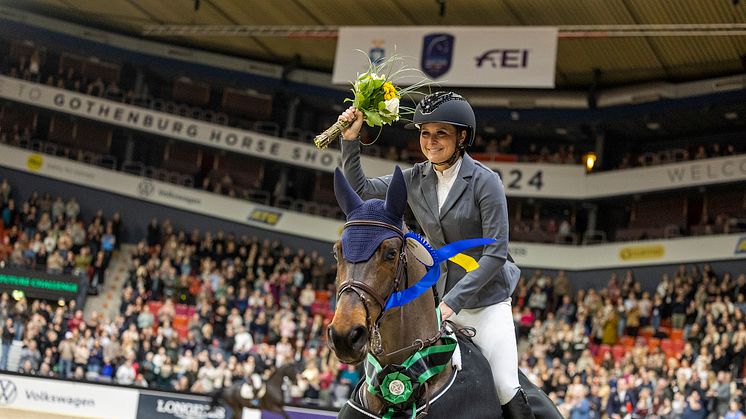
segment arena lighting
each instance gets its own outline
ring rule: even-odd
[[[638,25],[574,25],[558,26],[558,38],[598,38],[621,37],[678,37],[701,36],[746,36],[746,23],[725,23],[723,24],[660,24]],[[141,34],[145,36],[191,37],[198,36],[227,37],[276,37],[321,39],[336,38],[340,26],[267,26],[245,25],[144,25]]]
[[[583,156],[583,160],[586,170],[586,172],[590,173],[593,169],[595,165],[597,158],[596,154],[593,152],[589,152],[584,155]]]

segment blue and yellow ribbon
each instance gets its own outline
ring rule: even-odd
[[[470,256],[460,253],[463,251],[470,248],[487,245],[494,243],[497,240],[493,238],[487,238],[467,239],[448,244],[439,249],[435,250],[421,237],[414,233],[410,232],[404,235],[405,239],[410,238],[421,244],[431,255],[434,261],[433,265],[428,267],[427,273],[415,284],[404,290],[393,293],[389,298],[384,309],[387,310],[404,305],[412,301],[421,295],[429,289],[438,281],[441,272],[440,263],[449,260],[461,266],[468,272],[470,272],[479,267],[477,261]]]

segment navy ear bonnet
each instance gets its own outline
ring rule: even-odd
[[[339,169],[336,169],[334,178],[335,192],[339,205],[345,213],[348,221],[372,221],[384,223],[400,230],[403,228],[403,214],[407,199],[405,183],[401,171],[397,166],[387,193],[387,200],[373,199],[364,202],[351,187]],[[396,237],[404,238],[395,231],[381,226],[369,225],[351,225],[344,229],[341,238],[343,258],[353,264],[369,260],[384,240]]]

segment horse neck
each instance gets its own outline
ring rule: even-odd
[[[380,331],[383,348],[385,353],[390,353],[412,345],[417,339],[424,340],[431,338],[438,332],[438,323],[433,290],[429,289],[419,297],[409,303],[394,309],[389,313],[385,313],[380,325]],[[411,286],[425,274],[425,268],[412,257],[407,258],[411,261],[416,261],[408,264],[407,275],[407,286]],[[419,348],[412,349],[388,356],[380,356],[376,357],[381,365],[396,364],[401,364]]]
[[[285,366],[281,367],[278,367],[270,376],[267,380],[267,386],[275,386],[282,385],[285,376],[287,376]]]

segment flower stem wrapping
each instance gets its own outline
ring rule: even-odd
[[[342,131],[346,129],[352,125],[353,121],[338,121],[323,132],[315,137],[314,143],[318,149],[323,149],[327,148],[330,143],[335,140],[341,135]]]

